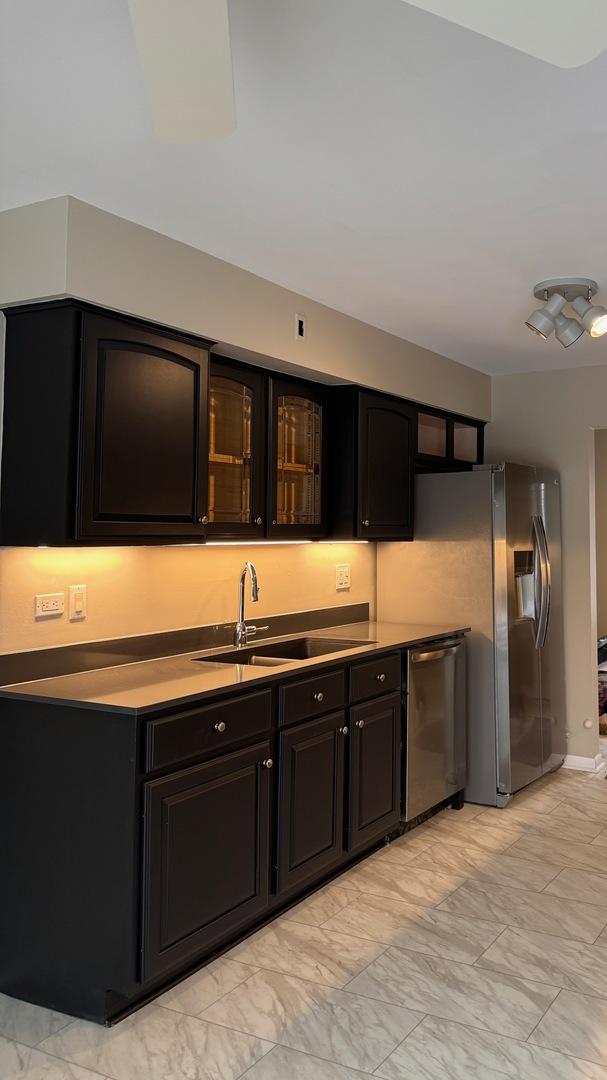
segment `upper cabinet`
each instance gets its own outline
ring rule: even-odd
[[[7,311],[4,417],[0,530],[2,544],[29,545],[101,542],[169,542],[179,540],[204,540],[207,510],[207,419],[208,343],[67,301]]]
[[[415,472],[470,468],[483,460],[484,423],[355,386],[331,386],[289,377],[216,355],[209,357],[211,342],[72,300],[62,300],[7,309],[0,499],[0,544],[18,546],[86,544],[203,542],[207,539],[320,539],[413,540]]]
[[[267,378],[263,372],[213,356],[210,368],[209,391],[208,517],[208,537],[229,539],[264,537],[267,517],[265,505],[266,477],[266,408]]]
[[[413,469],[416,410],[411,404],[401,399],[364,391],[354,387],[333,389],[330,428],[330,455],[329,534],[337,538],[384,539],[411,539],[413,535]]]
[[[150,330],[121,320],[84,312],[82,328],[82,407],[80,431],[80,477],[77,523],[77,539],[116,537],[173,537],[205,538],[207,482],[207,400],[208,354],[205,348],[169,334]]]
[[[475,464],[481,464],[483,460],[484,426],[482,422],[468,419],[431,409],[419,409],[417,418],[416,470],[427,472],[470,468]]]
[[[268,508],[269,520],[267,534],[272,537],[319,538],[326,534],[326,440],[327,418],[326,394],[321,385],[270,377],[269,414]]]

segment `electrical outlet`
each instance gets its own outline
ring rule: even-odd
[[[346,590],[350,589],[351,583],[350,564],[336,564],[335,572],[336,577],[335,584],[336,591]]]
[[[37,619],[63,615],[65,607],[65,596],[64,592],[46,594],[37,594],[34,599],[35,603],[35,618]]]
[[[69,617],[70,621],[78,621],[86,619],[86,607],[87,603],[86,590],[86,584],[69,586]]]

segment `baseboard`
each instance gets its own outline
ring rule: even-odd
[[[594,757],[587,757],[572,755],[566,755],[563,763],[563,767],[575,770],[595,772],[603,765],[604,761],[601,753],[597,753]]]

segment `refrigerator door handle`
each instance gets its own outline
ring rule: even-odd
[[[539,561],[540,577],[540,593],[539,612],[536,623],[535,644],[536,649],[542,648],[546,640],[550,610],[550,599],[551,585],[550,566],[547,541],[543,521],[540,515],[533,515],[532,524],[537,553]]]
[[[543,552],[544,568],[544,597],[545,615],[542,628],[542,634],[539,647],[543,648],[546,642],[547,635],[551,611],[552,592],[551,587],[551,567],[547,537],[543,518],[539,515],[538,520],[539,532]]]

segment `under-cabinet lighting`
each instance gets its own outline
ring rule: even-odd
[[[236,540],[234,541],[209,541],[203,546],[208,547],[214,546],[227,547],[242,547],[259,546],[263,547],[311,544],[313,540],[260,540],[256,541]]]

